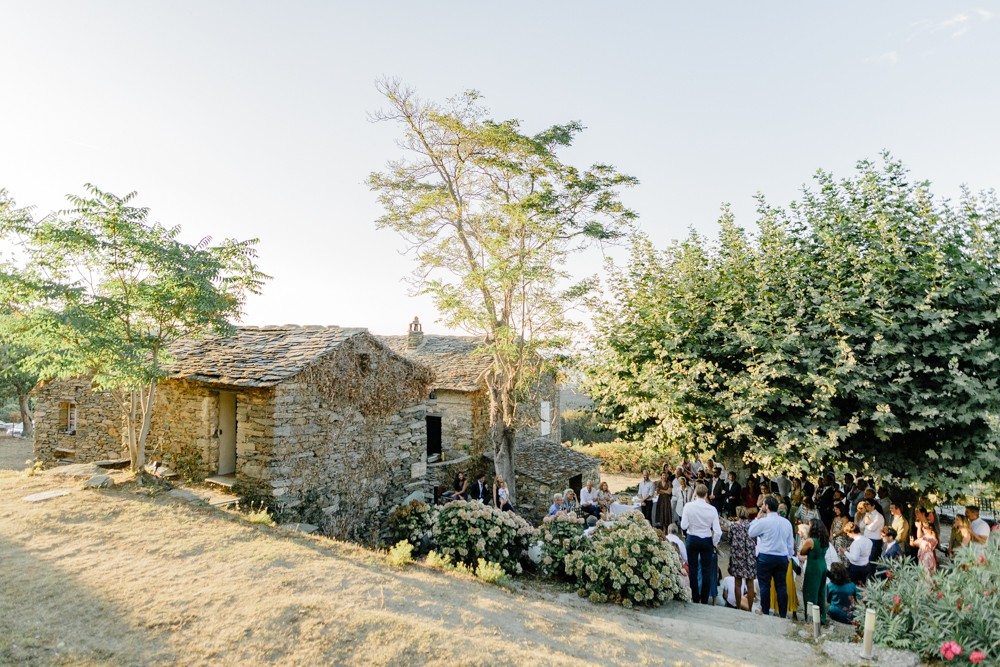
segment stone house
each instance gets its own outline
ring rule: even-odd
[[[532,440],[518,443],[515,453],[515,468],[518,479],[518,513],[536,524],[546,515],[556,493],[562,493],[567,489],[573,489],[579,498],[580,489],[591,479],[596,489],[600,481],[600,459],[576,451],[567,446],[542,436]]]
[[[317,524],[333,535],[368,540],[357,532],[376,530],[381,522],[372,520],[414,492],[426,489],[425,400],[434,377],[429,368],[398,354],[361,328],[279,326],[238,328],[232,336],[185,340],[172,347],[168,378],[159,383],[147,446],[150,459],[162,459],[177,470],[183,467],[233,483],[243,494],[259,497],[293,518]],[[109,393],[93,391],[88,380],[48,381],[36,388],[35,457],[47,463],[66,455],[80,462],[119,458],[123,451],[118,405]]]

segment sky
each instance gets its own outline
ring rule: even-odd
[[[41,215],[66,206],[65,195],[82,193],[85,182],[120,195],[134,190],[155,221],[183,227],[183,239],[259,238],[260,268],[274,278],[248,304],[244,323],[361,326],[382,334],[403,333],[415,314],[430,332],[446,332],[428,298],[413,296],[404,280],[415,267],[395,233],[374,228],[380,209],[364,179],[400,155],[397,127],[367,121],[382,104],[374,83],[380,76],[399,77],[426,99],[441,100],[467,89],[479,90],[496,118],[519,118],[528,132],[575,119],[588,128],[563,156],[571,164],[610,163],[641,181],[622,198],[639,214],[639,227],[661,247],[695,229],[713,235],[721,204],[730,202],[740,224],[753,227],[756,192],[781,205],[793,199],[818,168],[847,177],[856,162],[888,150],[939,195],[955,197],[964,183],[976,190],[1000,187],[1000,3],[924,2],[567,2],[257,2],[253,1],[67,2],[0,0],[0,187]],[[602,258],[596,251],[573,263],[577,275],[601,272]]]

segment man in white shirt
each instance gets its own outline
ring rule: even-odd
[[[600,508],[597,499],[597,490],[593,485],[593,480],[588,479],[580,493],[580,507],[584,514],[599,517],[600,515]]]
[[[785,472],[782,472],[780,476],[775,481],[777,485],[779,494],[783,499],[789,497],[791,493],[791,481]]]
[[[696,457],[691,465],[692,474],[696,477],[700,471],[704,470],[705,466],[700,459],[700,457]]]
[[[650,479],[649,470],[643,471],[643,479],[638,485],[637,495],[639,499],[643,516],[653,525],[653,498],[655,495],[655,485]]]
[[[848,567],[851,579],[858,586],[864,585],[870,573],[869,561],[871,552],[871,541],[859,532],[854,523],[848,523],[854,529],[848,529],[847,534],[853,540],[845,555],[848,561]]]
[[[779,504],[775,498],[769,495],[765,499],[761,514],[751,523],[748,533],[751,538],[756,537],[758,550],[757,573],[761,606],[764,616],[770,613],[771,586],[773,581],[778,604],[778,613],[781,618],[787,618],[788,595],[787,590],[787,573],[790,560],[795,557],[793,528],[790,522],[778,513]]]
[[[973,544],[985,544],[989,538],[990,530],[989,524],[980,517],[980,508],[974,505],[966,506],[965,516],[969,520]]]
[[[686,546],[683,540],[679,537],[677,525],[672,522],[668,527],[666,537],[667,541],[675,545],[679,553],[682,563],[687,564],[688,562],[688,554]]]
[[[692,591],[692,601],[696,603],[711,604],[710,594],[712,579],[711,565],[713,553],[721,538],[722,533],[720,525],[718,511],[707,502],[708,491],[706,485],[700,484],[695,488],[696,499],[684,506],[680,528],[687,532],[687,549],[689,560],[689,579]],[[702,574],[700,589],[698,583],[698,576],[699,568]]]
[[[727,607],[737,608],[735,585],[735,577],[729,576],[722,580],[722,594]],[[740,604],[738,608],[749,611],[750,607],[750,600],[747,594],[746,580],[741,581],[741,597]]]
[[[885,523],[884,517],[874,506],[873,501],[864,501],[861,505],[866,513],[863,520],[864,524],[864,537],[868,538],[873,544],[870,556],[870,561],[873,565],[881,555],[883,545],[882,540],[881,531]]]

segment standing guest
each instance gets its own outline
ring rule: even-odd
[[[708,489],[700,483],[695,490],[696,500],[685,505],[681,521],[681,529],[687,533],[687,548],[689,559],[689,575],[692,591],[692,601],[696,603],[710,604],[710,586],[713,576],[711,569],[712,555],[721,538],[721,529],[717,510],[707,502]],[[701,574],[701,587],[697,584]]]
[[[655,491],[657,498],[655,506],[656,511],[655,524],[665,529],[672,523],[672,515],[671,508],[672,502],[673,484],[668,475],[668,471],[664,470],[661,475],[655,486]]]
[[[846,553],[850,578],[857,585],[862,586],[870,574],[869,562],[872,542],[862,534],[855,523],[849,522],[844,529],[847,536],[852,540],[849,548]]]
[[[807,523],[813,519],[819,517],[819,513],[815,506],[815,504],[812,497],[805,495],[803,500],[795,516],[796,521],[799,523]]]
[[[808,497],[813,498],[816,490],[816,486],[809,480],[805,472],[803,472],[800,477],[802,481],[802,486],[804,495]]]
[[[726,502],[725,511],[727,516],[736,516],[736,507],[742,504],[742,489],[736,478],[736,474],[731,471],[728,474],[728,480],[726,484]]]
[[[684,508],[686,504],[693,501],[695,497],[694,492],[694,486],[689,483],[686,477],[680,478],[679,491],[675,491],[673,495],[674,509],[674,516],[678,518],[682,516]]]
[[[933,527],[926,518],[922,521],[918,520],[917,527],[917,533],[919,537],[911,538],[911,546],[917,548],[917,561],[923,567],[927,574],[932,575],[936,573],[938,565],[936,554],[936,548],[938,544],[937,536]]]
[[[774,497],[767,496],[764,501],[764,512],[755,519],[748,530],[749,537],[758,538],[758,554],[756,567],[762,610],[766,616],[770,610],[772,580],[776,593],[778,610],[780,618],[786,618],[788,609],[788,594],[786,581],[787,571],[794,556],[794,539],[791,523],[777,514],[778,504]]]
[[[704,471],[705,467],[700,458],[701,457],[697,457],[692,461],[691,466],[692,474],[696,477]]]
[[[795,477],[792,481],[792,488],[789,497],[791,504],[790,510],[793,516],[798,512],[798,508],[801,506],[804,495],[802,488],[801,480]]]
[[[842,532],[844,527],[848,521],[846,514],[847,509],[845,505],[840,503],[834,505],[834,517],[830,531],[831,539],[834,538]]]
[[[878,489],[877,496],[877,502],[879,503],[880,513],[885,517],[889,517],[891,514],[891,501],[889,495],[889,488],[883,486]]]
[[[675,523],[671,523],[667,528],[666,536],[665,539],[674,545],[678,552],[683,566],[688,567],[688,554],[686,546],[684,542],[678,535],[678,528]]]
[[[746,487],[743,492],[743,498],[744,506],[748,508],[757,509],[759,493],[757,480],[752,477],[748,479]]]
[[[563,495],[559,493],[555,493],[553,497],[553,503],[550,507],[548,511],[548,515],[552,516],[563,510]]]
[[[827,599],[829,606],[829,617],[840,623],[851,624],[853,612],[860,595],[857,586],[850,579],[847,567],[843,563],[837,562],[831,566],[829,574],[830,579],[827,585]]]
[[[820,606],[821,614],[821,624],[827,624],[826,584],[827,568],[825,556],[829,543],[826,527],[820,519],[813,519],[807,524],[803,524],[805,537],[800,547],[799,554],[800,559],[805,565],[805,571],[802,588],[803,592],[803,600]]]
[[[901,545],[909,545],[910,527],[909,523],[903,515],[904,509],[901,503],[894,501],[890,502],[889,509],[891,517],[891,527],[896,531],[896,541]]]
[[[864,499],[864,493],[866,489],[866,484],[865,480],[859,478],[848,496],[849,504],[849,513],[852,517],[856,516],[858,511],[857,507],[860,501]]]
[[[588,479],[586,483],[581,490],[580,497],[580,509],[585,515],[592,516],[600,516],[601,510],[598,501],[598,491],[593,484],[593,480]]]
[[[923,507],[918,507],[915,512],[915,529],[913,532],[918,539],[923,536],[919,533],[924,525],[929,526],[933,531],[936,537],[938,532],[934,514],[932,510],[928,510]]]
[[[563,511],[574,514],[580,512],[580,508],[579,501],[573,489],[571,488],[566,488],[563,494]]]
[[[890,526],[884,526],[881,532],[883,545],[882,552],[882,559],[885,561],[890,561],[902,558],[903,554],[902,549],[897,540],[897,531]]]
[[[642,515],[652,524],[653,520],[653,498],[655,494],[655,485],[650,479],[650,473],[646,469],[643,473],[643,479],[638,485],[638,489],[637,493],[640,503]]]
[[[780,476],[775,481],[778,488],[778,492],[782,498],[786,498],[790,496],[792,488],[792,482],[789,478],[786,472],[782,471]]]
[[[863,519],[864,531],[864,536],[873,542],[873,544],[870,556],[870,561],[874,568],[874,563],[878,561],[882,551],[882,544],[881,531],[886,522],[881,514],[875,509],[875,504],[870,501],[866,501],[861,504],[865,510],[865,514]]]
[[[598,489],[597,496],[596,496],[598,505],[602,514],[608,512],[613,499],[607,482],[601,482]]]
[[[830,472],[822,482],[823,486],[817,502],[817,509],[819,513],[819,517],[828,529],[832,524],[834,516],[833,506],[835,503],[835,476]]]
[[[966,517],[962,515],[956,514],[951,530],[948,551],[949,555],[954,558],[958,549],[969,545],[972,541],[972,535],[970,523]]]
[[[755,591],[754,586],[756,575],[756,557],[757,539],[749,536],[750,521],[747,507],[740,505],[735,510],[737,519],[729,525],[729,534],[731,549],[729,564],[729,572],[735,579],[735,601],[732,605],[740,609],[743,589],[747,592],[748,602],[745,608],[749,610],[752,606]]]
[[[499,480],[496,492],[496,507],[502,511],[513,511],[513,507],[510,501],[509,489],[507,487],[505,480],[501,477]]]
[[[974,505],[970,505],[966,507],[965,515],[969,522],[971,533],[971,541],[975,544],[985,544],[988,540],[990,532],[990,528],[987,522],[980,517],[980,508]]]
[[[491,492],[488,488],[486,482],[486,476],[485,472],[481,472],[477,475],[477,479],[469,491],[469,501],[478,501],[485,504],[491,497]]]
[[[724,515],[726,504],[726,485],[721,476],[721,471],[717,468],[712,468],[711,472],[712,476],[709,485],[709,500],[712,505],[718,511],[720,515]]]

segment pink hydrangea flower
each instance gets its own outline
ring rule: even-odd
[[[895,596],[894,599],[894,604],[899,605],[901,601],[901,599],[899,596]]]
[[[941,646],[940,651],[942,657],[949,661],[962,654],[962,647],[953,641],[948,641]]]
[[[980,663],[986,660],[986,654],[979,650],[975,650],[970,654],[969,658],[970,662],[975,663]]]

